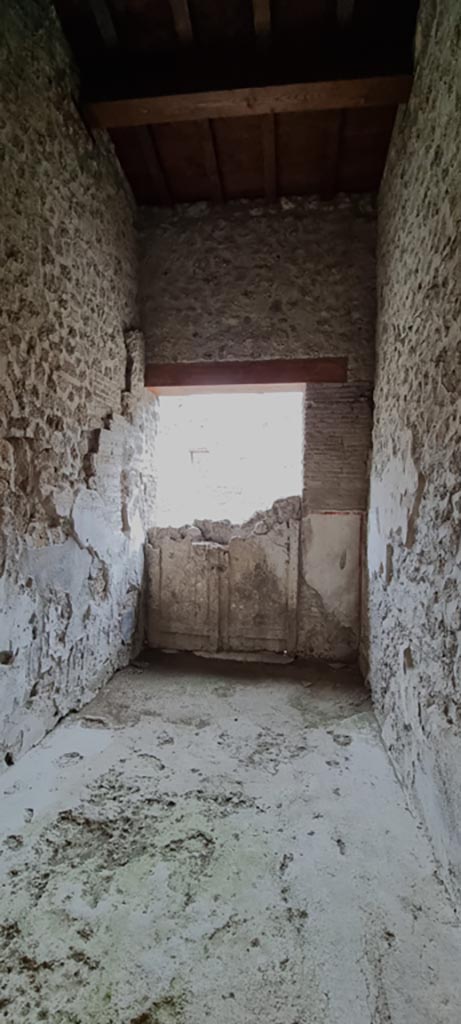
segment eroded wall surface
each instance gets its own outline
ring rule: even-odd
[[[152,497],[148,452],[155,426],[155,402],[143,393],[143,341],[137,326],[136,294],[137,276],[133,205],[108,142],[94,142],[86,132],[71,97],[79,91],[54,12],[46,0],[16,0],[3,9],[1,41],[2,93],[0,136],[2,167],[0,180],[2,293],[0,328],[0,688],[2,765],[43,736],[63,714],[89,698],[129,656],[133,640],[143,565],[144,522]]]
[[[458,0],[423,0],[417,36],[417,67],[411,101],[398,118],[381,193],[379,221],[379,304],[377,346],[377,372],[368,540],[369,584],[369,619],[365,653],[369,658],[371,683],[386,742],[403,781],[424,814],[446,877],[461,881],[461,550],[461,10]]]
[[[144,211],[142,219],[143,252],[141,280],[141,306],[148,361],[158,362],[346,356],[350,360],[350,380],[372,380],[373,370],[375,311],[375,213],[372,201],[366,197],[350,198],[343,196],[328,204],[313,198],[282,199],[277,206],[242,200],[217,208],[204,203],[181,207],[178,211]]]

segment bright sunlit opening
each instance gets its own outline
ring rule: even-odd
[[[237,524],[247,519],[255,512],[269,508],[277,499],[301,494],[302,477],[303,427],[302,421],[303,391],[276,392],[161,395],[157,457],[157,522],[159,526],[180,526],[199,518],[227,519]]]

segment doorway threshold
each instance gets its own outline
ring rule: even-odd
[[[295,660],[294,656],[287,653],[268,652],[264,651],[232,652],[227,651],[221,652],[195,651],[194,655],[215,660],[277,664],[290,664]]]

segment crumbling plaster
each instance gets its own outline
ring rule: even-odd
[[[16,0],[3,9],[1,42],[2,90],[0,137],[2,172],[0,177],[2,294],[0,321],[0,682],[2,764],[9,763],[46,733],[64,713],[90,698],[120,665],[127,663],[134,636],[143,565],[144,525],[154,492],[146,453],[155,431],[155,401],[143,392],[143,338],[136,326],[137,261],[133,202],[107,139],[91,140],[72,101],[79,88],[54,10],[46,0]]]
[[[330,514],[326,513],[314,513],[303,518],[300,539],[300,573],[298,595],[298,652],[306,656],[341,662],[356,661],[360,629],[360,549],[361,515],[357,513]]]
[[[365,625],[363,648],[384,738],[402,780],[423,813],[448,881],[461,884],[461,571],[460,552],[461,530],[461,237],[461,9],[457,0],[423,0],[417,34],[415,79],[410,103],[399,112],[381,192],[379,214],[377,368],[368,538],[369,618]]]

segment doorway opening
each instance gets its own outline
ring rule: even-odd
[[[270,508],[276,500],[301,494],[303,455],[303,386],[251,391],[238,388],[176,394],[159,394],[159,430],[157,442],[157,510],[156,521],[158,526],[180,526],[198,519],[229,520],[233,523],[241,523],[249,519],[255,512]]]

